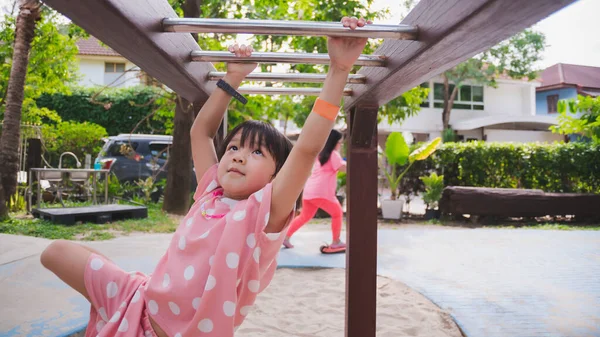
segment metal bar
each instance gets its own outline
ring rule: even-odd
[[[255,52],[249,57],[237,57],[229,51],[191,51],[191,57],[192,61],[201,62],[230,62],[247,63],[251,62],[264,63],[279,63],[302,64],[330,64],[330,59],[328,54],[320,53],[288,53],[266,52]],[[377,55],[360,55],[354,65],[362,66],[385,67],[386,56]]]
[[[105,204],[109,204],[108,195],[108,171],[109,173],[108,169],[105,173],[104,189],[105,195]]]
[[[238,91],[243,94],[254,94],[277,95],[300,95],[315,96],[320,94],[322,88],[315,88],[299,87],[293,88],[287,87],[281,88],[275,87],[239,87]],[[347,88],[344,88],[343,95],[346,96],[352,96],[352,91]]]
[[[96,197],[97,181],[97,174],[95,171],[93,174],[92,184],[93,194],[93,204],[96,205],[97,203]]]
[[[330,36],[345,37],[382,38],[412,40],[416,40],[418,32],[417,27],[402,24],[392,25],[371,24],[363,27],[358,27],[354,30],[345,27],[339,22],[292,21],[278,20],[250,20],[228,19],[186,18],[165,18],[162,22],[164,31],[169,32],[200,33],[214,33],[272,35]]]
[[[258,73],[251,73],[246,76],[245,80],[254,81],[286,82],[309,83],[323,83],[326,77],[326,74],[304,73],[278,73],[260,72]],[[362,84],[366,83],[366,76],[359,74],[350,74],[348,77],[347,83],[356,84]],[[216,81],[225,77],[226,72],[209,72],[208,77],[208,81]]]

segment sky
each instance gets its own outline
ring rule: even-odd
[[[600,20],[596,21],[600,12],[600,0],[579,0],[573,4],[555,13],[534,25],[533,28],[545,34],[548,45],[543,54],[543,60],[538,64],[538,68],[542,69],[557,63],[566,63],[600,67]],[[398,0],[374,0],[373,9],[390,8],[391,12],[390,18],[376,23],[399,24],[403,11]],[[0,0],[0,9],[5,10],[14,0]]]

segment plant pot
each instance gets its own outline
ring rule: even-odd
[[[403,206],[405,202],[404,198],[400,197],[395,200],[382,200],[381,204],[382,212],[382,217],[385,219],[400,219],[402,215]]]
[[[329,218],[330,216],[328,213],[323,210],[319,208],[315,214],[315,218]],[[341,195],[336,195],[336,197],[342,206],[345,198],[345,196]]]
[[[440,218],[441,213],[439,209],[426,209],[425,216],[424,215],[425,220],[438,219]]]

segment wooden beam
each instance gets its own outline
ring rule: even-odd
[[[344,109],[349,111],[362,100],[374,101],[381,106],[410,89],[473,56],[484,51],[528,27],[558,10],[574,2],[573,0],[450,0],[445,1],[431,0],[421,0],[401,23],[419,27],[418,41],[386,40],[374,53],[388,57],[386,68],[375,68],[363,67],[358,73],[367,76],[367,86],[352,85],[354,96],[345,98]]]
[[[377,154],[377,119],[378,105],[358,105],[349,113],[348,162],[347,244],[346,263],[346,308],[345,337],[375,337],[376,328],[377,258],[377,188],[378,184],[377,173],[378,169]]]
[[[45,0],[44,2],[69,18],[75,23],[100,40],[152,76],[189,101],[198,102],[206,100],[209,94],[215,87],[215,83],[205,80],[209,72],[216,69],[209,63],[190,62],[190,51],[200,50],[199,46],[190,34],[163,33],[162,20],[166,17],[178,17],[166,0],[85,0],[81,1],[59,0]]]

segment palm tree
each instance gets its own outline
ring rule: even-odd
[[[17,18],[15,32],[14,51],[12,59],[12,66],[7,90],[6,105],[0,141],[0,219],[8,217],[8,202],[11,196],[16,192],[18,167],[18,153],[24,89],[31,45],[35,32],[35,26],[40,17],[41,3],[37,0],[19,0],[19,13]]]

